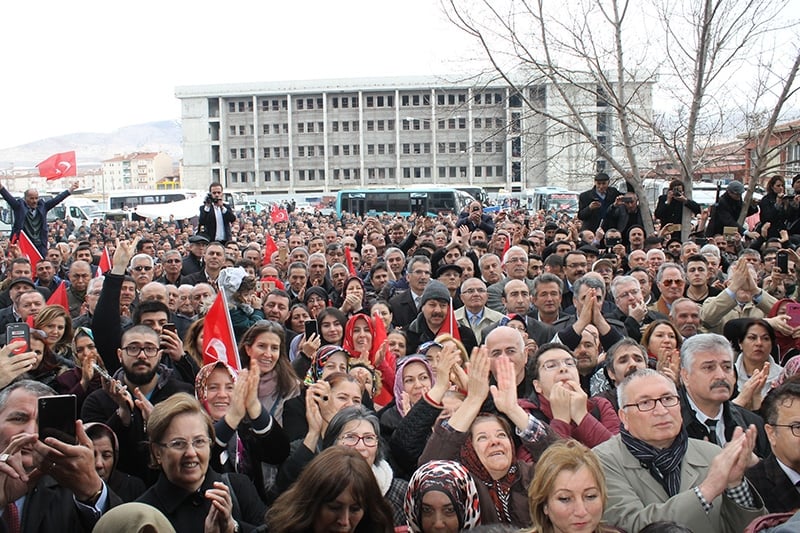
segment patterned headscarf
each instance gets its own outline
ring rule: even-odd
[[[784,366],[782,371],[779,376],[774,383],[774,387],[780,386],[782,384],[788,379],[797,374],[800,373],[800,354],[789,359]]]
[[[411,533],[422,533],[422,501],[425,494],[432,491],[438,491],[447,495],[451,502],[458,518],[460,531],[472,529],[480,525],[480,504],[476,486],[468,471],[459,462],[439,460],[426,463],[416,470],[409,483],[404,502],[404,509]]]
[[[305,377],[304,382],[307,385],[312,385],[321,379],[325,365],[330,357],[337,353],[343,353],[347,358],[348,371],[349,369],[350,354],[343,348],[337,345],[325,345],[318,349],[314,357]]]
[[[404,358],[398,362],[395,377],[395,381],[393,390],[397,408],[402,417],[404,416],[405,406],[403,405],[402,394],[404,390],[403,385],[403,373],[404,369],[408,364],[416,362],[423,363],[430,378],[432,388],[435,384],[435,376],[429,363],[422,355],[412,355]]]
[[[197,398],[208,413],[206,384],[213,371],[218,368],[226,370],[235,384],[237,376],[233,369],[229,366],[222,362],[217,361],[205,365],[199,370],[195,380],[195,393]]]

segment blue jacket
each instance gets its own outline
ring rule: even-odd
[[[47,254],[48,236],[47,212],[61,202],[72,193],[68,190],[65,190],[57,196],[47,201],[40,199],[38,201],[36,209],[42,218],[42,225],[38,238],[40,242],[38,248],[43,257]],[[16,198],[4,187],[0,189],[0,194],[10,206],[14,214],[14,219],[11,234],[12,238],[17,237],[22,230],[28,207],[23,198]]]

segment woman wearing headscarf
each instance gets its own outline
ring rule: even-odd
[[[92,422],[84,425],[87,436],[92,440],[95,462],[95,468],[99,476],[107,483],[109,488],[124,502],[132,502],[142,495],[146,489],[144,482],[139,478],[120,471],[116,468],[119,455],[119,441],[113,430],[106,425],[98,422]]]
[[[412,355],[404,358],[398,363],[393,386],[394,400],[379,413],[381,424],[381,432],[385,439],[390,440],[393,432],[414,405],[428,393],[435,384],[435,377],[428,361],[422,355]]]
[[[383,407],[388,405],[392,401],[395,382],[396,355],[390,351],[386,342],[386,336],[381,318],[373,318],[363,314],[357,314],[350,317],[345,326],[343,342],[342,346],[353,356],[354,360],[359,360],[372,366],[381,376],[381,385],[378,389],[378,393],[373,399],[375,405]]]
[[[777,361],[782,364],[786,362],[794,356],[800,354],[800,336],[796,337],[782,333],[779,328],[773,328],[775,333],[775,341],[778,348],[779,352],[776,356]],[[794,299],[784,298],[779,300],[773,305],[766,318],[772,318],[786,314],[786,308],[789,303],[797,303]]]
[[[94,343],[94,336],[91,330],[85,327],[80,327],[75,330],[72,350],[75,355],[77,366],[68,370],[57,376],[54,388],[60,394],[75,394],[77,401],[77,409],[80,410],[84,400],[90,393],[102,387],[100,375],[94,372],[93,363],[103,367],[103,362]]]
[[[404,507],[410,533],[432,533],[444,530],[450,532],[469,530],[480,525],[480,504],[475,484],[466,468],[457,462],[440,460],[427,462],[416,470],[410,480],[406,494]]]
[[[243,370],[238,375],[227,365],[219,361],[202,366],[195,380],[195,390],[197,398],[214,423],[215,440],[212,447],[210,463],[213,470],[219,473],[233,472],[246,475],[251,479],[262,499],[266,499],[266,489],[261,462],[278,465],[289,456],[289,440],[282,428],[264,408],[258,398],[259,372],[255,361],[251,361],[251,368]]]

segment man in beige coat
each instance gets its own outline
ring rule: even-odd
[[[638,531],[651,522],[665,520],[675,521],[697,532],[740,533],[752,520],[765,512],[761,497],[744,477],[744,470],[755,462],[754,450],[756,431],[753,425],[745,431],[738,427],[724,450],[708,442],[689,438],[682,426],[680,402],[674,382],[654,370],[646,369],[631,374],[618,386],[619,416],[623,426],[620,434],[593,448],[605,471],[608,495],[604,520],[627,531]]]
[[[757,285],[755,271],[749,267],[748,262],[740,258],[730,269],[730,282],[727,288],[717,296],[706,299],[701,308],[701,319],[703,324],[708,331],[722,335],[724,324],[731,320],[739,318],[762,318],[766,316],[777,300]]]

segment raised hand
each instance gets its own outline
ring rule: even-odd
[[[562,421],[569,424],[571,420],[571,415],[570,411],[571,405],[571,399],[570,390],[565,387],[563,383],[558,382],[553,384],[549,398],[553,419]]]
[[[204,522],[204,533],[227,533],[235,530],[235,524],[232,515],[233,505],[230,490],[226,484],[221,482],[213,482],[213,489],[209,489],[204,493],[205,498],[211,502],[211,506]]]
[[[246,407],[246,399],[248,392],[248,385],[249,370],[242,370],[239,374],[235,383],[231,394],[229,406],[224,418],[229,427],[236,429],[239,425],[247,412]]]
[[[71,445],[51,437],[46,438],[44,442],[36,440],[33,444],[34,453],[40,457],[40,468],[55,479],[60,485],[72,491],[78,500],[87,500],[102,488],[103,483],[94,467],[93,443],[84,430],[82,421],[78,420],[76,424],[76,431],[77,445]]]
[[[260,377],[260,373],[257,361],[252,358],[249,370],[243,370],[239,375],[238,379],[246,382],[246,390],[245,403],[247,414],[252,421],[261,415],[263,408],[258,396],[258,389]]]
[[[769,375],[770,363],[767,361],[761,369],[756,369],[741,389],[738,396],[732,402],[749,410],[755,411],[759,409],[763,400],[762,391],[767,382],[767,379]]]
[[[472,398],[480,400],[482,402],[488,397],[489,391],[489,375],[491,366],[487,349],[485,345],[474,349],[470,361],[470,371],[467,386],[468,396]]]
[[[134,390],[134,394],[135,398],[134,402],[136,407],[142,412],[143,418],[146,424],[154,407],[152,403],[151,403],[140,389],[138,386]]]
[[[36,434],[20,433],[10,439],[9,443],[2,453],[6,459],[0,462],[0,507],[5,507],[8,503],[16,501],[28,491],[29,476],[23,464],[21,449],[31,447],[38,438]]]
[[[13,350],[25,347],[25,341],[21,340],[17,340],[3,347],[0,351],[0,388],[4,387],[9,384],[15,379],[26,372],[33,369],[37,359],[36,353],[31,351],[15,355],[13,355]]]

